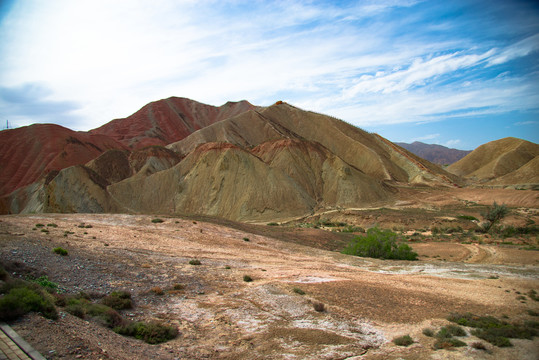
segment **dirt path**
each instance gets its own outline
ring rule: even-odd
[[[456,258],[466,258],[474,264],[451,261],[439,261],[431,257],[418,262],[385,261],[352,257],[256,235],[210,223],[165,217],[162,224],[152,223],[150,216],[113,215],[55,214],[51,215],[8,216],[0,218],[0,259],[4,262],[19,262],[30,268],[47,273],[50,279],[71,291],[95,291],[105,293],[118,289],[127,289],[132,292],[137,307],[128,316],[134,319],[156,319],[177,326],[182,336],[165,344],[152,346],[114,334],[104,335],[108,330],[66,314],[57,322],[50,322],[34,315],[13,325],[40,352],[54,358],[75,358],[78,354],[88,359],[138,359],[143,354],[159,359],[189,358],[260,359],[339,359],[363,355],[365,359],[390,358],[426,358],[432,353],[432,340],[420,334],[423,327],[443,324],[448,313],[469,311],[479,314],[505,314],[512,319],[525,319],[528,310],[539,311],[539,303],[529,300],[522,302],[516,297],[538,287],[539,266],[531,264],[496,265],[480,263],[498,258],[497,252],[487,246],[464,245],[453,249],[441,242],[423,247],[434,255],[437,245],[441,253],[453,252]],[[538,358],[539,342],[537,338],[510,349],[491,348],[492,354],[477,358]],[[392,337],[408,333],[419,342],[411,348],[400,348],[391,343]],[[470,347],[453,351],[436,351],[437,358],[470,358]],[[67,257],[59,257],[50,250],[60,245],[70,251]],[[325,312],[315,311],[313,305],[316,301],[325,304]],[[161,287],[166,294],[160,296],[150,291],[154,287]],[[41,222],[48,231],[32,230]],[[175,284],[185,285],[182,291],[172,291]],[[189,265],[191,259],[200,259],[200,266]],[[243,282],[244,275],[252,276],[253,282]],[[306,295],[299,295],[294,289],[301,289]],[[478,340],[469,336],[465,342]]]

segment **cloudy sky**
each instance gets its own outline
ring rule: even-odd
[[[212,105],[245,99],[256,105],[267,106],[280,99],[302,108],[332,115],[394,141],[436,143],[462,149],[472,149],[483,143],[510,135],[539,143],[539,6],[535,1],[489,0],[286,1],[126,0],[19,0],[0,0],[0,124],[3,129],[7,120],[14,127],[37,123],[55,123],[77,130],[90,130],[113,119],[129,116],[148,102],[172,96],[186,97]]]

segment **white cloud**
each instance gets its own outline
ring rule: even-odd
[[[19,88],[25,84],[40,83],[51,91],[46,100],[55,104],[73,105],[67,115],[73,115],[73,128],[81,130],[96,127],[114,118],[128,116],[150,101],[171,96],[184,96],[217,106],[231,100],[246,99],[258,105],[268,105],[281,98],[301,107],[337,116],[360,126],[379,124],[434,121],[445,118],[536,107],[539,102],[538,75],[517,77],[506,71],[497,79],[464,78],[454,83],[442,83],[470,69],[483,69],[537,51],[538,34],[504,48],[493,45],[471,48],[458,37],[415,39],[417,33],[401,34],[405,20],[401,19],[380,23],[378,17],[396,8],[418,5],[419,1],[363,1],[345,8],[329,4],[320,6],[308,1],[255,2],[245,6],[242,2],[188,1],[160,1],[156,3],[141,0],[95,1],[87,2],[59,0],[52,2],[18,2],[0,28],[0,52],[4,56],[0,65],[0,82],[4,87]],[[431,28],[451,29],[452,24],[445,22],[439,26],[430,24]],[[9,106],[1,108],[12,117]],[[33,119],[27,114],[25,122]]]
[[[435,134],[430,134],[418,137],[415,138],[411,140],[412,142],[415,141],[419,141],[424,142],[422,141],[432,140],[437,138],[441,135],[437,133]]]
[[[497,54],[491,57],[488,62],[490,66],[501,64],[517,58],[525,56],[531,53],[539,50],[539,34],[535,34],[520,41],[503,49]]]
[[[444,146],[452,148],[450,147],[452,147],[456,146],[461,143],[461,140],[457,139],[451,139],[453,140],[449,140],[444,143]]]

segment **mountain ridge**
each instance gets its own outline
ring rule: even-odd
[[[437,144],[428,144],[417,141],[412,142],[414,143],[396,142],[393,143],[404,148],[418,156],[438,165],[449,165],[459,160],[471,152],[471,150],[462,150],[451,148]]]

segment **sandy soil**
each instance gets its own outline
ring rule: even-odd
[[[48,359],[195,359],[212,358],[235,359],[472,359],[538,359],[539,340],[515,340],[512,348],[496,348],[485,342],[488,351],[475,350],[470,347],[436,351],[432,349],[433,339],[421,334],[424,327],[439,327],[449,322],[444,318],[452,312],[471,312],[481,315],[504,315],[515,321],[530,319],[527,310],[539,311],[539,301],[516,299],[534,288],[539,291],[539,252],[489,245],[438,243],[411,244],[422,256],[418,262],[387,261],[357,258],[247,232],[208,222],[163,217],[165,223],[153,224],[151,216],[131,215],[46,214],[0,217],[0,260],[5,264],[16,264],[45,274],[70,292],[82,291],[108,293],[117,289],[126,289],[132,292],[136,307],[124,314],[132,319],[159,320],[177,327],[181,333],[177,339],[160,345],[151,345],[118,335],[107,329],[62,312],[60,321],[50,321],[34,314],[14,323],[12,327]],[[406,349],[390,342],[397,335],[410,334],[416,343]],[[48,227],[49,234],[33,229],[36,223],[55,224],[59,227]],[[60,245],[70,252],[65,258],[52,253],[52,249]],[[317,313],[313,307],[314,302],[324,303],[326,311]],[[164,290],[164,295],[157,295],[149,290],[157,285]],[[479,340],[471,335],[461,339],[468,344]],[[189,265],[190,259],[200,259],[200,266]],[[183,291],[172,290],[175,284],[185,285]],[[243,281],[244,274],[255,280],[249,283]],[[294,293],[294,287],[303,290],[305,295]],[[80,224],[92,225],[81,229]]]

